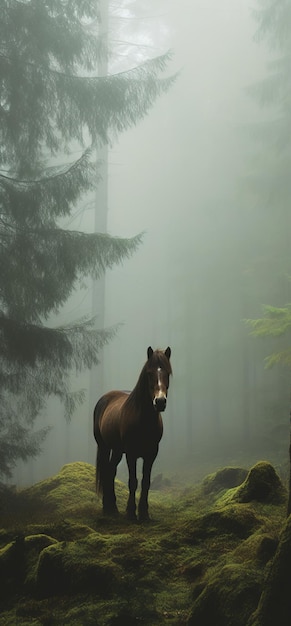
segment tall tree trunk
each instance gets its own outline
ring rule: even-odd
[[[94,232],[107,233],[108,195],[108,146],[104,145],[99,150],[97,154],[97,160],[101,163],[101,167],[99,167],[100,181],[96,190],[95,199],[94,228]],[[92,459],[92,451],[95,447],[92,434],[92,412],[99,396],[103,394],[104,386],[103,349],[100,352],[100,362],[98,366],[92,368],[90,372],[89,391],[89,418],[88,441],[88,458]],[[105,325],[105,274],[97,280],[93,280],[92,289],[92,316],[96,316],[96,328],[103,329]],[[100,1],[101,36],[107,53],[108,39],[108,2],[105,0]],[[108,60],[106,55],[100,61],[98,69],[98,74],[105,77],[108,73]]]
[[[291,512],[291,407],[290,409],[290,415],[289,413],[290,425],[289,444],[289,490],[288,499],[287,512],[287,516],[289,516]],[[290,396],[290,403],[291,401],[291,394]]]

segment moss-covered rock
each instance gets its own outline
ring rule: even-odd
[[[43,549],[56,543],[55,539],[44,534],[41,534],[24,537],[23,535],[16,537],[15,541],[8,543],[5,547],[0,550],[0,567],[1,589],[10,595],[18,591],[22,587],[30,583],[39,555]]]
[[[223,507],[218,510],[214,510],[210,512],[188,521],[182,527],[186,541],[193,543],[218,535],[224,534],[229,535],[233,535],[241,539],[246,538],[261,525],[262,521],[251,507],[235,504]]]
[[[59,473],[17,493],[13,489],[10,497],[6,497],[4,510],[1,519],[3,525],[10,531],[12,526],[17,526],[18,518],[27,525],[31,525],[31,519],[34,524],[49,525],[49,520],[57,521],[67,519],[72,520],[76,523],[80,520],[83,524],[95,519],[97,514],[101,512],[101,503],[95,493],[95,467],[85,462],[74,462],[63,466]],[[127,487],[116,479],[116,492],[119,509],[125,509],[128,494]]]
[[[253,562],[258,566],[263,566],[274,556],[278,543],[278,539],[276,536],[272,536],[266,533],[260,531],[253,534],[244,541],[240,543],[233,553],[233,559],[242,563]]]
[[[260,462],[251,468],[245,480],[237,490],[235,498],[238,502],[244,503],[254,501],[276,504],[280,504],[286,501],[287,493],[280,479],[273,466],[267,462]]]
[[[207,476],[204,480],[202,484],[202,489],[203,493],[207,495],[213,493],[219,492],[223,489],[229,489],[237,486],[241,484],[245,479],[248,473],[248,472],[245,468],[237,467],[226,467],[214,473]]]
[[[79,509],[95,500],[94,494],[95,492],[95,469],[92,465],[82,462],[75,462],[63,466],[59,473],[49,478],[44,480],[29,488],[22,491],[22,496],[26,498],[28,506],[39,503],[48,511],[63,513],[71,509],[74,510]]]
[[[56,594],[63,594],[80,592],[85,591],[93,591],[97,594],[105,594],[112,590],[116,576],[117,566],[111,560],[100,557],[100,545],[104,544],[97,533],[90,537],[89,541],[83,540],[71,542],[59,542],[44,549],[40,555],[36,573],[36,589],[39,594],[46,597]]]
[[[291,573],[291,517],[290,515],[280,537],[278,547],[273,560],[270,565],[268,575],[259,604],[258,609],[248,622],[248,626],[273,626],[277,624],[281,626],[290,626],[291,616],[291,591],[290,587]]]
[[[25,543],[25,537],[20,535],[12,542],[8,544],[0,550],[0,567],[1,589],[4,594],[11,593],[15,593],[16,589],[22,586],[24,582],[26,574]]]
[[[214,573],[209,579],[208,583],[203,589],[195,601],[190,617],[187,623],[190,626],[208,626],[212,625],[219,626],[245,626],[250,615],[257,605],[261,592],[262,574],[254,568],[248,567],[243,568],[237,564],[230,564],[223,567]]]
[[[5,504],[1,518],[1,525],[10,531],[18,525],[18,520],[27,525],[34,523],[43,525],[51,519],[55,520],[71,516],[76,521],[79,516],[83,522],[92,515],[92,510],[96,511],[97,499],[95,491],[95,468],[87,463],[77,462],[65,465],[59,473],[30,487],[17,492],[13,490],[10,499],[6,495]]]

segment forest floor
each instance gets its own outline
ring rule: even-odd
[[[150,496],[150,513],[152,521],[146,524],[135,524],[127,520],[125,514],[127,489],[123,481],[116,481],[117,502],[121,515],[113,519],[103,516],[95,491],[95,468],[87,463],[77,462],[66,465],[54,476],[22,491],[2,487],[1,493],[0,527],[0,575],[1,579],[0,626],[134,626],[210,626],[246,626],[257,607],[269,566],[276,549],[280,533],[286,518],[286,490],[273,466],[267,462],[256,463],[250,470],[231,465],[208,475],[197,484],[183,487],[179,481],[168,480],[161,475],[154,478]]]

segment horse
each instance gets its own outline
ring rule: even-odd
[[[126,510],[128,519],[135,521],[149,521],[148,504],[148,496],[152,466],[158,453],[159,445],[163,432],[163,423],[161,414],[166,409],[168,388],[172,370],[170,362],[171,352],[170,346],[165,350],[153,350],[150,346],[147,350],[147,360],[142,369],[134,389],[130,392],[113,390],[102,396],[97,403],[94,410],[94,436],[97,443],[96,474],[96,492],[102,496],[103,514],[108,515],[118,515],[114,483],[118,465],[125,452],[129,475],[128,486],[129,492]],[[138,484],[136,466],[138,457],[143,459],[141,490],[138,508],[138,518],[136,514],[136,492]]]

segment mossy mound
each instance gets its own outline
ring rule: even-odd
[[[238,468],[225,468],[207,477],[201,486],[179,493],[167,485],[158,492],[150,491],[150,511],[156,520],[150,524],[134,524],[127,521],[125,514],[127,487],[116,480],[117,499],[121,514],[113,519],[103,516],[100,503],[95,494],[95,468],[85,463],[73,463],[66,466],[55,476],[19,493],[6,494],[4,513],[1,519],[3,527],[0,531],[0,572],[3,592],[1,602],[0,626],[32,626],[117,626],[139,624],[146,626],[205,626],[212,623],[218,626],[245,626],[257,609],[264,582],[272,562],[276,563],[278,538],[285,512],[285,490],[268,464],[259,464],[249,471]],[[258,476],[270,487],[262,492],[252,488]],[[261,621],[248,626],[265,626]]]
[[[223,489],[229,489],[237,486],[241,484],[246,478],[248,472],[245,468],[237,467],[226,467],[214,473],[207,476],[204,480],[202,484],[202,492],[207,495],[211,493],[219,492]]]
[[[47,597],[57,594],[64,595],[70,593],[94,591],[95,594],[107,595],[109,590],[113,587],[115,579],[115,572],[116,566],[108,558],[100,557],[100,545],[102,545],[102,540],[97,533],[93,533],[89,540],[83,539],[83,540],[67,542],[58,542],[43,549],[40,555],[36,572],[36,592],[42,596]]]
[[[216,626],[245,626],[249,616],[256,607],[260,598],[262,582],[262,576],[261,572],[253,568],[247,567],[242,568],[239,564],[228,564],[217,571],[211,578],[199,595],[195,603],[188,622],[188,626],[209,626],[212,624]]]
[[[42,481],[31,487],[22,491],[22,496],[29,508],[33,508],[36,514],[43,509],[48,513],[55,515],[69,514],[68,512],[80,511],[93,505],[96,501],[95,490],[95,468],[89,464],[80,462],[64,465],[59,473],[47,479]]]
[[[278,538],[275,533],[273,536],[265,532],[258,531],[254,533],[244,541],[238,545],[237,549],[233,553],[234,560],[243,564],[250,562],[256,563],[258,567],[265,565],[274,555],[278,545]]]
[[[33,577],[40,553],[49,546],[51,546],[57,543],[55,539],[44,534],[40,534],[29,536],[19,536],[12,542],[8,543],[5,547],[0,550],[0,567],[1,589],[6,593],[10,593],[30,584]]]
[[[291,569],[291,515],[289,517],[279,539],[279,544],[270,568],[260,601],[257,609],[248,622],[248,626],[273,626],[277,624],[281,626],[290,626],[291,614],[291,595],[290,591]]]
[[[236,495],[236,501],[243,503],[254,501],[276,504],[282,504],[286,499],[286,490],[274,468],[269,462],[259,462],[253,467],[249,471],[245,480],[237,490]]]
[[[68,463],[55,475],[17,493],[13,490],[7,491],[3,506],[2,522],[7,527],[14,525],[17,518],[30,525],[33,519],[35,524],[46,522],[51,519],[55,521],[66,518],[88,522],[95,516],[98,501],[95,490],[95,467],[85,462]],[[127,498],[127,487],[117,479],[116,484],[116,491],[117,501],[120,509],[125,509]]]
[[[246,538],[259,527],[262,522],[255,512],[250,507],[246,506],[232,505],[202,515],[197,518],[187,522],[182,529],[184,531],[186,540],[193,544],[197,542],[206,540],[208,538],[218,535],[232,535],[242,539]]]

